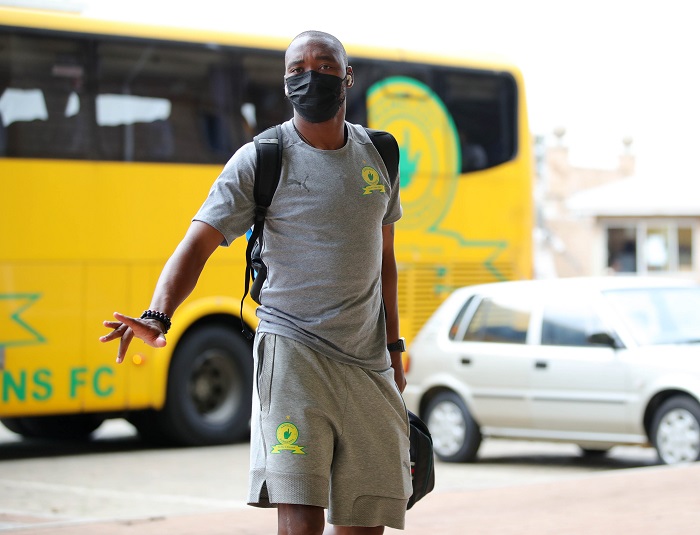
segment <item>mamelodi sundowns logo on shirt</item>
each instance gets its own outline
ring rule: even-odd
[[[401,199],[404,210],[402,226],[407,229],[434,230],[447,213],[454,198],[460,161],[459,137],[453,121],[444,103],[430,88],[418,80],[407,77],[389,77],[371,86],[367,94],[368,124],[370,128],[389,131],[396,137],[400,147],[400,165]]]

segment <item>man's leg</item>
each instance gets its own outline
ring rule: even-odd
[[[325,521],[324,516],[324,509],[321,507],[302,505],[288,504],[278,504],[278,535],[323,535]]]
[[[384,525],[398,530],[404,527],[407,502],[411,492],[408,420],[404,404],[393,378],[393,370],[376,371],[364,370],[358,367],[346,365],[343,374],[348,395],[345,399],[345,412],[334,453],[328,522],[338,528],[330,533],[342,535],[357,534],[380,534]],[[351,529],[360,526],[375,526],[364,530]]]
[[[327,526],[324,532],[325,519],[324,518],[324,509],[320,507],[312,506],[288,504],[278,504],[278,535],[382,535],[384,532],[384,526],[371,527]]]

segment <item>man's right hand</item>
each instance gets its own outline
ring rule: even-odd
[[[104,321],[103,325],[114,330],[104,336],[100,337],[100,342],[108,342],[119,338],[120,342],[116,362],[121,363],[124,359],[129,346],[134,336],[140,339],[152,347],[160,348],[165,346],[166,342],[163,325],[159,321],[151,319],[142,319],[129,317],[115,311],[114,316],[118,321]]]

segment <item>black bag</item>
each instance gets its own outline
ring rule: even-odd
[[[280,179],[282,160],[282,149],[281,130],[280,125],[273,126],[253,138],[257,157],[254,190],[254,197],[256,204],[254,225],[248,239],[246,254],[245,288],[241,303],[241,322],[243,326],[243,332],[251,339],[252,334],[243,321],[243,303],[246,295],[250,292],[251,298],[260,305],[260,292],[267,275],[267,269],[260,256],[262,248],[264,222],[267,210],[271,203]],[[399,148],[394,136],[387,132],[365,128],[372,142],[382,158],[388,171],[393,186],[398,175],[399,159]]]
[[[430,432],[426,424],[416,415],[410,411],[408,411],[409,422],[410,426],[410,453],[411,469],[413,493],[410,498],[407,505],[408,510],[418,501],[433,490],[435,481],[433,442]]]

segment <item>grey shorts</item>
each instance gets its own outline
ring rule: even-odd
[[[318,506],[328,509],[328,523],[341,526],[386,526],[397,529],[403,529],[407,501],[412,493],[409,452],[409,425],[402,397],[394,382],[392,369],[377,372],[331,360],[295,340],[262,332],[256,337],[255,354],[256,383],[253,395],[249,505],[271,508],[280,503]]]

